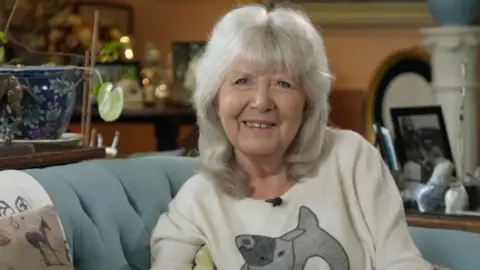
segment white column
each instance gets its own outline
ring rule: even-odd
[[[435,27],[421,29],[423,45],[428,49],[431,55],[432,75],[432,86],[436,100],[442,108],[450,144],[458,173],[463,173],[458,163],[459,159],[458,152],[458,136],[460,129],[463,129],[465,153],[464,166],[466,172],[472,172],[478,165],[478,147],[477,94],[478,83],[477,76],[478,50],[480,39],[480,27]],[[462,88],[465,84],[466,86],[464,125],[462,128],[459,121],[459,112]],[[461,66],[463,61],[466,61],[466,68],[467,76],[466,83],[462,75]]]

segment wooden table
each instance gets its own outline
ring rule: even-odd
[[[153,124],[155,128],[155,133],[157,144],[157,151],[166,151],[176,149],[178,148],[177,141],[179,134],[180,126],[185,125],[196,125],[196,117],[194,109],[190,106],[180,107],[173,107],[158,106],[154,107],[150,107],[137,109],[124,109],[119,119],[111,124],[120,123],[146,123]],[[75,123],[77,124],[81,122],[81,108],[76,108],[71,119],[71,123]],[[95,106],[92,111],[92,123],[100,122],[104,122],[99,116],[97,108]]]

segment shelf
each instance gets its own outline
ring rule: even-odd
[[[414,213],[410,213],[406,212],[407,221],[408,225],[413,227],[434,228],[439,229],[458,230],[475,233],[480,233],[480,216],[472,215],[458,215],[436,214]]]
[[[4,157],[0,157],[0,170],[14,169],[18,170],[23,169],[39,168],[58,165],[63,165],[93,159],[102,159],[106,157],[105,148],[98,148],[82,147],[69,150],[62,150],[46,152],[42,152],[33,154],[20,155]]]

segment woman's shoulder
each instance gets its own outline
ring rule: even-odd
[[[210,198],[217,193],[216,189],[212,181],[208,180],[210,179],[202,173],[197,173],[189,178],[182,186],[179,190],[177,194],[174,195],[176,200],[188,201],[192,203],[199,203],[199,201],[208,198]]]
[[[374,149],[373,145],[357,132],[351,130],[347,130],[335,128],[328,128],[326,134],[326,139],[327,145],[331,146],[332,150],[343,152],[351,153],[354,151],[367,152]]]
[[[325,159],[329,161],[327,163],[333,166],[339,166],[345,169],[350,167],[353,169],[355,168],[368,167],[368,163],[377,163],[381,158],[377,149],[367,140],[359,134],[353,131],[329,128],[327,131],[325,145],[325,152],[324,150]]]
[[[187,193],[191,195],[198,194],[207,194],[213,192],[214,192],[215,189],[213,184],[205,174],[201,173],[196,173],[187,180],[182,186],[179,191],[179,193]]]

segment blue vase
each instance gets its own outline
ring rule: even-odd
[[[436,21],[442,26],[466,26],[470,25],[474,23],[477,17],[478,12],[480,8],[480,0],[428,0],[428,5],[430,12]]]
[[[6,68],[0,68],[0,74],[6,74],[14,76],[18,79],[20,83],[30,88],[35,96],[34,100],[28,96],[25,92],[21,110],[23,121],[15,132],[14,139],[25,140],[52,140],[59,139],[66,130],[71,118],[74,108],[76,96],[76,86],[82,77],[78,69],[67,67],[54,67],[34,66],[36,67]],[[4,105],[0,105],[0,139],[4,138],[12,123],[12,120],[6,110]]]

